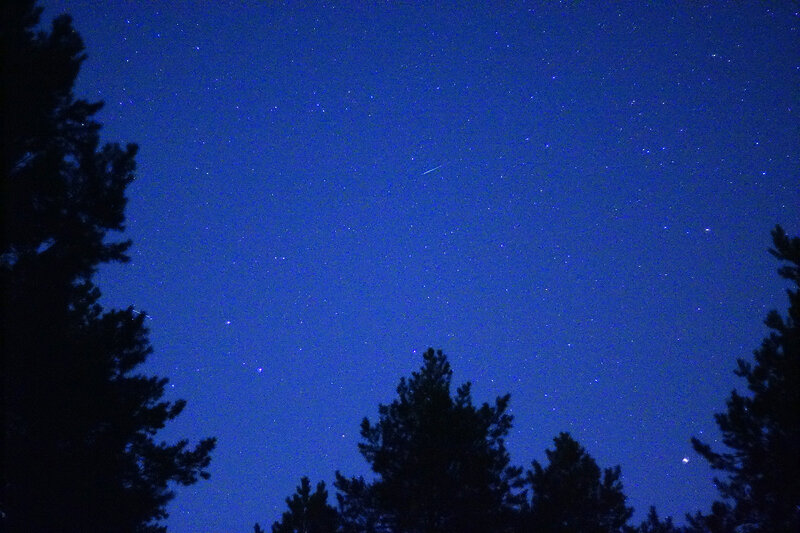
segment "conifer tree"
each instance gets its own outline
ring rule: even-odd
[[[143,315],[132,310],[104,310],[98,302],[100,292],[91,279],[100,264],[127,260],[128,241],[110,241],[110,233],[124,230],[125,189],[134,178],[136,146],[99,145],[99,124],[92,118],[102,105],[74,98],[73,86],[84,56],[82,41],[66,15],[56,18],[49,32],[36,30],[41,12],[32,1],[12,0],[3,3],[0,31],[3,70],[2,231],[0,238],[0,289],[2,293],[2,388],[4,420],[2,439],[2,498],[0,502],[0,529],[10,531],[162,531],[159,521],[166,517],[165,505],[173,496],[169,483],[189,485],[205,477],[215,439],[205,439],[191,449],[185,439],[173,444],[155,441],[155,433],[183,410],[185,401],[162,401],[166,379],[141,375],[137,370],[151,352]]]
[[[649,509],[648,514],[646,518],[635,531],[638,533],[678,533],[682,531],[682,529],[674,525],[671,517],[668,517],[662,521],[658,515],[655,507],[651,506]]]
[[[327,503],[328,493],[323,482],[318,483],[314,492],[311,492],[310,482],[307,477],[303,477],[294,495],[286,500],[288,511],[284,512],[281,520],[272,525],[272,533],[333,533],[337,532],[338,515],[335,509]]]
[[[527,523],[529,530],[545,533],[614,533],[626,531],[626,525],[634,510],[625,505],[626,499],[619,479],[621,474],[620,467],[606,468],[602,473],[595,461],[568,433],[561,433],[554,441],[554,449],[545,451],[549,462],[545,468],[537,461],[533,461],[533,470],[528,472],[528,482],[532,491],[529,519]]]
[[[492,405],[473,406],[470,383],[462,385],[452,397],[450,390],[452,371],[443,352],[430,349],[423,354],[423,367],[408,379],[402,378],[397,388],[397,398],[390,405],[379,405],[379,420],[373,425],[366,417],[361,424],[362,441],[358,447],[378,478],[369,484],[362,478],[348,479],[337,473],[336,485],[339,490],[340,513],[347,529],[355,531],[430,532],[501,532],[510,528],[520,500],[513,490],[521,472],[510,466],[505,440],[513,419],[506,412],[510,396],[502,396]]]
[[[734,390],[727,401],[726,412],[715,414],[727,451],[715,451],[707,444],[693,438],[692,443],[696,451],[709,461],[711,467],[724,473],[727,477],[715,480],[723,500],[714,503],[711,515],[696,514],[689,522],[699,531],[751,531],[765,532],[800,531],[800,289],[800,237],[789,238],[782,227],[778,226],[772,231],[773,247],[769,252],[784,264],[777,272],[794,285],[788,290],[789,310],[785,319],[775,309],[768,314],[765,323],[772,331],[754,353],[754,362],[738,358],[735,374],[746,380],[748,392],[744,395]]]

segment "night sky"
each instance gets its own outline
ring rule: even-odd
[[[107,103],[99,115],[104,140],[139,143],[137,180],[129,187],[127,236],[134,240],[131,264],[103,268],[97,278],[108,307],[134,307],[148,314],[154,352],[143,370],[170,378],[169,397],[188,399],[186,411],[162,433],[165,439],[219,437],[208,481],[179,490],[166,525],[176,532],[250,531],[256,520],[266,527],[279,517],[302,475],[331,483],[336,468],[350,476],[369,472],[357,449],[359,421],[393,399],[398,379],[419,368],[426,347],[442,348],[454,365],[454,384],[470,380],[478,403],[510,391],[515,425],[508,442],[514,463],[546,462],[544,451],[560,431],[569,431],[603,467],[621,464],[624,487],[639,522],[650,504],[683,522],[684,512],[707,510],[716,493],[709,468],[689,445],[692,434],[713,443],[719,436],[713,418],[734,386],[744,386],[733,374],[736,357],[749,357],[767,331],[761,322],[769,309],[788,307],[775,261],[767,252],[770,228],[780,222],[791,236],[799,231],[800,18],[789,2],[628,4],[472,2],[470,7],[386,2],[106,2],[45,1],[44,21],[69,11],[88,48],[76,95]]]

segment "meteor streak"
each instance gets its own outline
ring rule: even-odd
[[[442,167],[445,164],[442,164],[437,166],[422,173],[422,175],[425,175],[430,173]]]

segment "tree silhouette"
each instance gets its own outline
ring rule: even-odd
[[[162,531],[157,521],[166,517],[165,504],[174,496],[167,483],[191,484],[205,477],[215,439],[205,439],[192,449],[184,439],[174,444],[154,442],[154,434],[184,409],[185,401],[161,401],[167,380],[134,373],[151,352],[143,315],[130,309],[106,311],[98,304],[100,292],[91,279],[99,264],[127,260],[128,241],[108,241],[109,232],[124,230],[125,187],[133,180],[135,146],[99,145],[99,124],[92,119],[102,105],[75,99],[71,90],[84,57],[82,41],[66,15],[55,20],[50,31],[34,31],[42,11],[32,1],[12,0],[3,4],[1,39],[4,69],[2,179],[4,207],[0,255],[0,288],[3,294],[2,381],[4,405],[3,458],[3,489],[0,504],[0,529],[12,531]]]
[[[715,418],[723,435],[723,442],[731,451],[717,452],[695,438],[691,439],[695,450],[708,460],[712,468],[723,471],[728,477],[724,480],[715,480],[724,501],[715,502],[710,516],[698,514],[690,518],[691,524],[700,531],[727,531],[738,530],[771,532],[784,531],[800,531],[800,382],[800,254],[800,237],[789,238],[781,227],[777,226],[772,232],[774,248],[768,251],[778,259],[790,263],[778,269],[779,276],[794,282],[794,290],[787,289],[790,304],[788,315],[784,320],[775,309],[768,314],[765,323],[772,331],[754,353],[755,364],[740,358],[735,375],[745,378],[749,392],[745,397],[734,390],[726,403],[727,412],[715,414]]]
[[[642,522],[635,531],[639,533],[678,533],[684,530],[675,526],[670,516],[663,521],[661,521],[654,506],[650,506],[646,520]]]
[[[498,398],[493,405],[473,406],[469,383],[461,386],[452,398],[450,394],[452,371],[446,357],[430,348],[423,355],[423,367],[408,379],[402,378],[397,389],[398,398],[388,405],[379,405],[379,421],[373,425],[365,417],[361,426],[362,443],[358,447],[378,478],[369,484],[361,478],[347,479],[337,472],[340,512],[346,528],[356,531],[426,532],[503,531],[512,526],[513,513],[522,499],[512,491],[521,473],[520,469],[510,467],[504,440],[511,426],[512,417],[506,413],[509,395]]]
[[[625,505],[626,498],[620,480],[620,466],[605,469],[602,474],[594,459],[567,433],[562,433],[554,439],[555,446],[553,450],[545,450],[549,463],[546,468],[533,460],[533,470],[528,472],[528,481],[533,492],[527,525],[531,531],[572,533],[570,532],[600,533],[621,532],[625,530],[627,520],[631,517],[633,510]]]
[[[289,510],[283,513],[281,521],[272,524],[272,533],[333,533],[337,532],[338,515],[335,509],[327,503],[328,493],[323,482],[318,482],[315,492],[311,492],[310,483],[308,477],[303,477],[294,495],[286,500]],[[261,528],[256,523],[257,531]]]
[[[335,485],[339,491],[337,495],[338,508],[342,529],[346,533],[370,533],[387,531],[386,520],[383,516],[384,512],[377,499],[375,489],[361,477],[347,479],[337,471]]]

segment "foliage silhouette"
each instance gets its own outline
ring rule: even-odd
[[[546,451],[549,463],[546,467],[534,460],[525,482],[521,481],[521,469],[510,467],[504,440],[511,427],[511,417],[506,412],[509,395],[498,398],[494,406],[473,407],[469,382],[450,395],[452,371],[442,351],[426,350],[421,370],[402,380],[397,388],[398,398],[388,405],[379,405],[379,421],[374,425],[366,418],[362,421],[360,450],[376,475],[374,481],[337,475],[340,532],[392,532],[509,531],[551,533],[686,533],[703,532],[724,533],[800,531],[800,456],[795,452],[800,438],[800,333],[800,238],[789,238],[779,226],[772,232],[774,247],[770,253],[791,265],[779,268],[779,274],[796,285],[788,291],[790,306],[787,319],[772,310],[765,321],[773,331],[755,353],[755,365],[739,359],[736,374],[746,379],[751,395],[744,397],[733,390],[726,413],[715,415],[731,453],[718,453],[694,438],[693,445],[715,468],[728,473],[728,480],[717,482],[724,500],[713,503],[710,514],[688,516],[688,527],[675,526],[671,518],[660,519],[654,506],[637,528],[626,525],[634,511],[626,505],[619,466],[602,470],[581,445],[565,432],[554,439],[555,447]],[[272,531],[302,531],[297,525],[279,530],[294,515],[302,517],[313,500],[306,477],[293,498],[287,500],[290,510]],[[330,512],[325,493],[318,504]],[[527,485],[532,495],[529,503],[521,489]]]
[[[715,414],[715,418],[723,435],[723,442],[731,451],[717,453],[707,444],[693,437],[692,444],[714,469],[723,471],[728,478],[715,480],[723,500],[713,503],[711,515],[705,516],[699,513],[690,518],[691,525],[698,531],[757,531],[761,532],[800,531],[800,392],[800,260],[800,237],[789,238],[781,227],[777,226],[772,232],[774,248],[768,251],[778,259],[790,263],[778,269],[780,276],[794,283],[794,289],[787,289],[790,305],[786,319],[773,309],[764,322],[772,331],[754,353],[754,364],[740,358],[735,375],[745,378],[750,393],[745,396],[734,390],[727,401],[727,412]]]
[[[154,434],[184,409],[185,401],[161,401],[167,380],[134,373],[151,352],[143,315],[131,309],[104,311],[98,303],[100,293],[91,278],[101,263],[127,260],[128,241],[107,241],[108,233],[124,230],[125,189],[134,178],[136,146],[99,145],[99,124],[92,118],[102,105],[75,99],[71,90],[84,57],[82,41],[66,15],[54,20],[51,31],[34,31],[42,11],[31,1],[14,0],[4,3],[1,34],[4,71],[2,181],[4,213],[0,252],[0,285],[3,295],[3,366],[4,428],[2,446],[3,495],[0,503],[1,529],[13,531],[163,531],[157,522],[166,516],[165,505],[174,496],[167,483],[191,484],[205,477],[215,439],[205,439],[192,449],[184,439],[174,444],[154,442]]]
[[[663,522],[659,517],[657,512],[654,506],[650,506],[647,517],[638,527],[635,531],[639,533],[679,533],[683,531],[683,528],[676,527],[673,523],[671,517],[667,517]]]
[[[366,418],[362,421],[360,450],[378,478],[369,483],[362,478],[347,479],[338,472],[336,483],[341,516],[346,530],[361,531],[422,532],[504,531],[511,529],[515,512],[522,502],[522,497],[513,491],[519,484],[521,469],[510,467],[504,440],[511,426],[512,417],[506,412],[510,396],[498,397],[493,407],[485,403],[479,407],[473,406],[469,383],[462,385],[451,398],[450,391],[452,371],[445,355],[430,348],[423,355],[423,367],[408,379],[402,378],[397,388],[398,398],[388,405],[379,405],[379,421],[374,425]]]
[[[294,495],[286,500],[288,511],[284,512],[281,521],[272,524],[272,533],[336,533],[338,525],[338,512],[327,503],[328,495],[324,482],[319,482],[314,492],[311,492],[310,483],[308,477],[303,477]]]
[[[567,433],[561,433],[554,441],[555,449],[545,451],[550,463],[545,467],[533,460],[533,469],[526,474],[533,493],[527,523],[528,530],[546,532],[564,532],[607,533],[625,531],[627,522],[634,510],[625,505],[626,498],[620,480],[620,467],[608,468],[602,472],[592,457]]]

